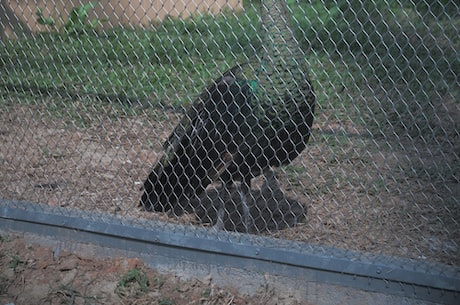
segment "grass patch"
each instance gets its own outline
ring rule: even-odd
[[[14,88],[18,91],[34,88],[43,91],[65,91],[75,95],[96,94],[100,96],[117,96],[126,99],[147,101],[154,106],[176,106],[188,102],[197,95],[205,83],[216,76],[218,71],[223,71],[235,64],[236,58],[250,56],[257,47],[257,27],[253,26],[256,12],[252,7],[244,14],[226,13],[218,17],[199,15],[186,20],[168,18],[151,30],[134,30],[119,28],[99,33],[89,32],[84,35],[69,35],[59,32],[42,33],[32,38],[15,41],[11,40],[3,42],[4,46],[0,51],[1,86]]]
[[[289,0],[294,32],[308,56],[317,93],[319,109],[337,119],[351,119],[366,126],[375,135],[398,133],[418,137],[428,134],[442,133],[446,128],[439,129],[439,104],[447,98],[453,101],[460,99],[456,70],[460,70],[458,30],[460,26],[459,7],[452,2],[438,1],[433,5],[380,1],[367,2],[343,0],[308,3]],[[71,107],[66,101],[50,105],[50,111],[58,117],[68,111],[75,114],[78,126],[86,126],[85,117],[78,118],[78,113],[84,113],[88,110],[107,112],[107,107],[115,107],[114,115],[136,115],[128,109],[137,104],[150,107],[176,107],[189,104],[210,80],[238,62],[244,62],[255,55],[261,46],[259,12],[260,0],[246,1],[243,12],[226,12],[218,16],[198,15],[186,20],[168,18],[148,30],[119,28],[103,31],[87,31],[80,35],[71,35],[64,31],[43,33],[27,39],[3,41],[0,50],[0,90],[5,94],[13,93],[34,96],[52,93],[82,102]]]
[[[135,290],[137,294],[138,293],[144,293],[148,291],[148,287],[150,286],[150,282],[147,275],[144,271],[136,268],[129,270],[126,274],[122,276],[118,283],[118,288],[117,286],[118,293],[122,295],[126,294],[127,289]]]
[[[434,9],[423,11],[419,6],[403,5],[396,3],[384,8],[377,2],[361,10],[355,9],[356,17],[350,25],[356,35],[356,42],[350,42],[345,38],[345,42],[352,51],[361,50],[363,56],[357,57],[357,62],[365,68],[366,79],[368,83],[364,93],[370,112],[366,122],[374,135],[407,135],[412,138],[430,139],[445,135],[445,129],[454,129],[453,123],[446,128],[437,128],[443,125],[443,120],[449,119],[443,109],[443,104],[460,99],[460,90],[458,86],[456,73],[460,68],[458,53],[460,44],[457,38],[460,25],[460,15],[446,15],[453,12],[447,7],[442,13]],[[455,11],[459,11],[458,6]]]
[[[73,287],[69,285],[60,284],[58,288],[54,289],[45,299],[45,301],[49,301],[51,304],[51,301],[60,301],[60,304],[102,304],[102,301],[98,298],[94,296],[89,296],[82,293]]]
[[[425,139],[445,136],[446,130],[458,130],[458,125],[453,118],[447,118],[449,122],[446,126],[446,109],[456,107],[451,105],[460,99],[460,91],[457,72],[460,68],[459,56],[460,42],[457,38],[460,26],[460,7],[451,1],[439,0],[429,4],[422,2],[415,4],[409,2],[367,1],[369,2],[343,0],[341,1],[327,1],[311,5],[305,12],[298,11],[294,14],[299,24],[297,31],[303,32],[305,49],[310,46],[317,51],[332,55],[332,60],[322,66],[323,71],[315,67],[314,71],[318,71],[317,80],[320,86],[324,86],[326,98],[332,103],[326,106],[334,113],[341,108],[351,109],[356,108],[357,112],[341,112],[364,124],[375,136],[396,134]],[[343,82],[344,91],[336,84]],[[320,107],[324,107],[319,98]]]
[[[9,267],[13,269],[16,272],[19,267],[21,266],[25,266],[27,265],[27,261],[22,260],[19,256],[15,255],[12,255],[9,263]]]
[[[158,301],[158,305],[172,305],[176,304],[175,301],[167,298],[162,298],[162,299]]]
[[[8,289],[11,282],[12,281],[7,278],[8,277],[0,276],[0,294],[3,295],[8,293]]]

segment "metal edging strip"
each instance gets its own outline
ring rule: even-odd
[[[439,302],[439,297],[447,304],[456,304],[460,295],[460,268],[452,268],[452,272],[447,272],[436,265],[423,262],[374,256],[370,259],[355,252],[345,250],[333,249],[330,255],[327,250],[297,252],[288,240],[283,246],[275,247],[274,241],[267,238],[222,232],[214,233],[220,236],[219,240],[215,239],[207,229],[198,229],[188,230],[187,226],[176,225],[161,223],[160,227],[150,221],[140,225],[114,216],[102,214],[103,220],[93,220],[99,218],[92,213],[81,211],[76,212],[71,209],[65,209],[65,213],[59,209],[33,204],[0,200],[0,229],[14,226],[12,222],[29,224],[29,228],[46,227],[42,232],[52,232],[51,227],[69,230],[74,230],[76,240],[79,234],[94,243],[101,243],[111,247],[117,247],[129,244],[136,251],[142,251],[143,247],[154,247],[176,251],[199,260],[199,254],[209,258],[209,254],[221,256],[220,263],[226,263],[222,258],[234,265],[244,266],[250,261],[268,272],[277,270],[280,272],[299,277],[310,271],[310,279],[372,291],[376,291]],[[226,240],[222,240],[222,235],[229,235]],[[305,243],[305,248],[316,248]],[[28,227],[23,224],[16,229]],[[291,242],[298,247],[299,243]]]

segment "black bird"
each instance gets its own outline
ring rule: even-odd
[[[201,194],[211,182],[221,181],[228,188],[236,181],[241,182],[238,188],[244,212],[243,222],[248,231],[252,225],[249,212],[248,196],[251,188],[251,179],[275,167],[289,164],[304,149],[309,138],[314,115],[315,95],[306,70],[305,56],[294,36],[289,24],[286,4],[285,0],[263,0],[262,5],[262,25],[263,41],[260,53],[252,63],[235,66],[213,82],[204,91],[192,105],[164,144],[164,153],[144,183],[144,191],[140,204],[148,211],[172,211],[179,216],[185,210],[190,199]],[[223,205],[218,212],[219,217],[217,226],[222,227]]]

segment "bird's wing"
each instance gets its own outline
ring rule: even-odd
[[[237,78],[241,73],[243,65],[237,65],[224,73],[222,76],[212,82],[186,111],[178,124],[163,145],[164,153],[161,161],[165,164],[179,152],[183,150],[187,145],[203,137],[203,131],[207,132],[206,127],[212,115],[219,106],[214,95],[219,92],[225,92],[230,86],[236,82]]]

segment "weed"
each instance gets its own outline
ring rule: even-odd
[[[88,18],[88,14],[89,10],[93,9],[98,2],[89,2],[78,7],[72,9],[68,19],[64,26],[67,32],[66,33],[79,35],[83,33],[87,33],[89,31],[95,30],[99,23],[99,19],[95,19],[91,21],[87,20]]]
[[[91,32],[95,31],[98,25],[105,20],[94,19],[90,21],[88,18],[89,11],[95,8],[97,2],[89,2],[73,8],[72,9],[67,20],[63,25],[64,33],[68,35],[77,35],[88,34]],[[37,23],[44,26],[51,27],[53,32],[57,31],[56,20],[52,17],[44,17],[43,13],[41,8],[37,8],[36,13],[37,19]]]
[[[88,296],[80,292],[71,286],[67,285],[61,284],[58,288],[54,289],[46,298],[47,301],[54,301],[59,300],[61,304],[83,304],[87,305],[100,303],[98,297],[92,296]]]
[[[208,288],[205,289],[201,294],[202,298],[205,298],[206,299],[210,297],[212,293],[212,289],[208,287]]]
[[[53,17],[44,17],[41,8],[37,8],[36,12],[38,24],[46,26],[54,27],[56,23]]]
[[[148,287],[150,284],[149,280],[145,272],[136,268],[129,270],[119,281],[118,286],[124,288],[128,287],[130,284],[134,284],[138,285],[140,290],[143,292],[147,292]]]
[[[0,276],[0,295],[3,295],[7,293],[11,280],[3,276]]]
[[[51,158],[57,160],[61,159],[65,156],[61,153],[59,152],[55,152],[48,150],[50,149],[44,148],[42,150],[42,155],[46,158]]]
[[[27,261],[22,260],[19,256],[16,255],[12,255],[9,263],[9,267],[14,269],[14,271],[17,271],[17,268],[22,265],[27,265]]]
[[[158,301],[158,305],[172,305],[176,304],[175,301],[167,298],[163,298]]]
[[[162,287],[165,282],[165,281],[166,280],[161,277],[156,277],[152,279],[152,284],[153,286],[158,288],[159,290]]]

